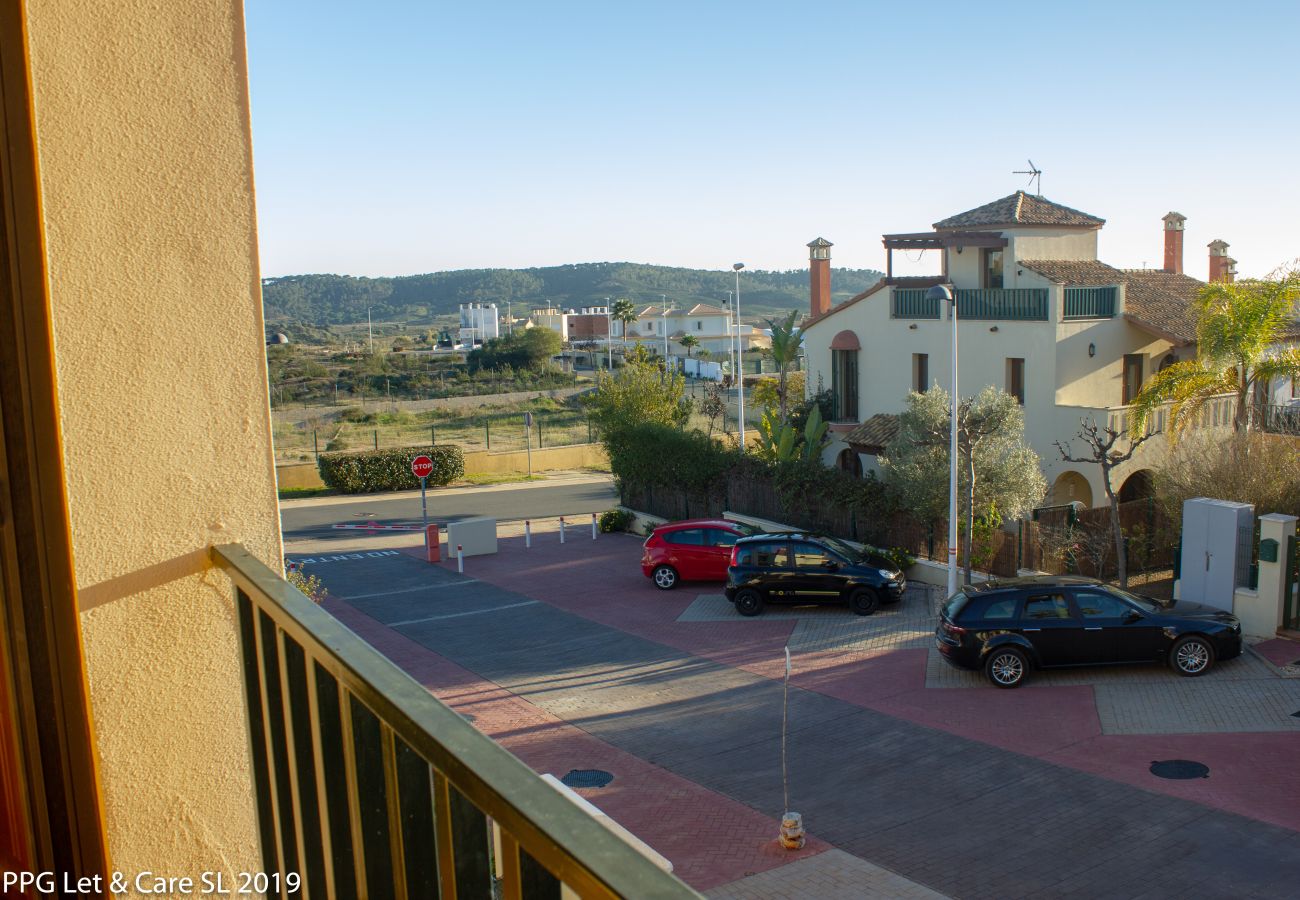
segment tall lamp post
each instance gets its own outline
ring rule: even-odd
[[[958,314],[955,293],[948,285],[936,285],[927,290],[926,299],[938,302],[946,301],[950,304],[952,376],[951,382],[950,435],[949,512],[948,565],[948,597],[956,593],[958,580],[957,562],[958,528],[957,496],[958,416],[958,334],[957,330]]]
[[[612,309],[610,305],[610,298],[606,297],[605,301],[607,324],[607,347],[608,355],[607,368],[612,373],[612,339],[613,335],[612,328]]]
[[[663,295],[662,323],[664,342],[664,356],[665,368],[668,364],[669,350],[667,323],[668,308],[666,304],[666,295]]]
[[[373,355],[373,331],[371,315],[372,307],[368,307],[367,312],[369,343],[369,352]]]
[[[737,326],[737,353],[739,370],[737,384],[739,412],[738,416],[739,430],[739,446],[742,453],[745,448],[745,417],[743,371],[743,353],[741,349],[739,328],[740,324],[740,310],[741,306],[739,284],[739,273],[744,267],[744,263],[737,262],[733,264],[733,270],[735,274],[735,314]]]

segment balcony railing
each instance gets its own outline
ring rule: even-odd
[[[891,315],[895,318],[926,319],[939,319],[939,300],[926,298],[927,289],[905,289],[895,288],[892,293],[892,306]]]
[[[1048,292],[1044,289],[957,289],[958,319],[1018,321],[1047,321]],[[939,319],[941,310],[939,301],[926,298],[926,289],[897,289],[893,289],[891,314],[894,318]]]
[[[1064,294],[1063,318],[1067,320],[1095,318],[1113,318],[1116,312],[1117,298],[1117,287],[1101,287],[1099,288],[1065,288]]]
[[[323,898],[560,898],[564,886],[584,898],[700,898],[699,894],[662,869],[545,782],[510,753],[477,730],[325,611],[313,604],[237,544],[212,548],[213,559],[235,583],[259,824],[266,872],[300,874],[300,896]],[[273,887],[269,895],[288,896],[294,892]]]
[[[1300,436],[1300,406],[1294,405],[1266,405],[1261,410],[1261,425],[1263,430],[1270,433],[1294,436]]]
[[[1214,427],[1233,427],[1236,404],[1236,394],[1220,394],[1209,399],[1196,416],[1184,422],[1185,427],[1191,429]],[[1099,410],[1095,417],[1098,422],[1104,421],[1114,430],[1128,432],[1132,419],[1132,405],[1122,405]],[[1165,432],[1169,431],[1172,402],[1167,402],[1156,407],[1148,417],[1145,429],[1147,433],[1158,431]]]

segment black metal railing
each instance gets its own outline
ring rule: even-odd
[[[478,900],[561,897],[563,884],[584,898],[696,898],[701,897],[538,777],[533,771],[438,700],[330,614],[313,603],[237,544],[212,548],[213,559],[235,583],[259,824],[266,872],[299,876],[299,890],[272,883],[267,895],[386,900],[432,897]]]
[[[1018,321],[1047,321],[1048,292],[1044,289],[957,289],[958,319]],[[940,301],[926,297],[927,289],[896,288],[892,290],[891,313],[892,318],[923,319],[939,319],[941,314]]]
[[[1296,436],[1300,436],[1300,405],[1295,406],[1267,405],[1262,408],[1262,427],[1264,431],[1271,433]]]

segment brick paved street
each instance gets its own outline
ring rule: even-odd
[[[1239,732],[1284,709],[1300,682],[1282,679],[1261,660],[1244,657],[1239,668],[1189,682],[1162,671],[1132,670],[1107,682],[1077,675],[1010,692],[977,686],[928,687],[931,596],[909,596],[896,608],[865,619],[834,609],[739,618],[716,606],[716,587],[688,585],[670,594],[653,590],[636,566],[640,542],[618,535],[559,544],[554,535],[539,531],[531,551],[509,538],[495,557],[467,559],[465,575],[403,556],[367,557],[315,570],[338,600],[329,605],[355,629],[540,772],[592,767],[619,770],[609,788],[584,793],[670,858],[690,884],[729,896],[836,896],[786,885],[798,870],[855,873],[846,880],[868,884],[857,863],[952,896],[1168,896],[1194,891],[1202,896],[1292,896],[1300,878],[1300,735],[1291,724],[1273,733]],[[791,801],[816,839],[796,865],[771,845],[780,808],[780,650],[788,640],[797,658],[790,707]],[[1157,780],[1146,770],[1152,760],[1187,757],[1211,765],[1211,777],[1194,782]],[[1202,734],[1130,732],[1181,728],[1189,715],[1206,717]],[[1253,705],[1232,701],[1231,690],[1253,689]],[[684,804],[656,803],[669,783]],[[849,855],[847,870],[824,852],[829,845]]]

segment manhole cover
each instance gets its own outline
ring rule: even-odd
[[[1158,777],[1169,779],[1192,779],[1209,777],[1209,767],[1201,763],[1188,760],[1166,760],[1152,762],[1150,772]]]
[[[607,771],[599,770],[571,770],[560,780],[563,784],[571,788],[597,788],[607,786],[613,779],[613,775]]]

